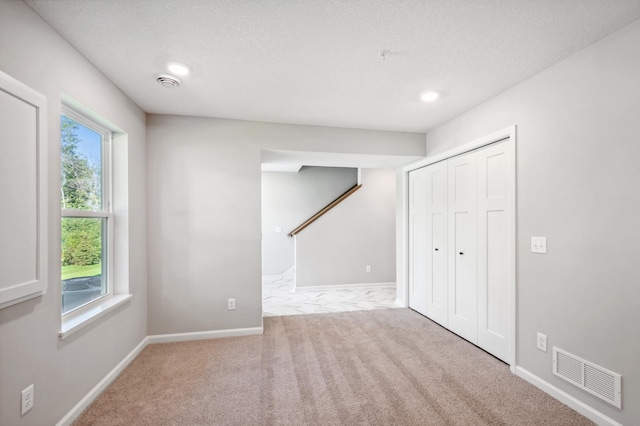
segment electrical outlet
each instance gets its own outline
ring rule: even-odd
[[[545,352],[547,351],[547,336],[539,332],[537,334],[537,348]]]
[[[34,404],[34,385],[32,384],[21,392],[21,415],[25,415],[29,410],[33,408]]]
[[[232,298],[228,299],[228,310],[235,310],[236,308],[235,298]]]
[[[546,237],[531,237],[531,252],[535,253],[546,254],[547,252],[547,246]]]
[[[371,272],[371,265],[366,265],[366,269],[365,267],[367,273]]]

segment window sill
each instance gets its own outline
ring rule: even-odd
[[[115,295],[104,298],[98,302],[89,306],[85,309],[81,309],[68,315],[65,315],[62,319],[61,330],[59,334],[60,339],[64,339],[75,332],[85,327],[128,301],[133,297],[130,293],[123,295]]]

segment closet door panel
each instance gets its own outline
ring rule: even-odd
[[[429,232],[426,210],[427,200],[427,181],[428,171],[424,168],[409,172],[409,307],[424,315],[427,315],[427,264]]]
[[[476,223],[477,219],[476,206],[476,177],[477,173],[475,152],[459,156],[448,160],[448,187],[449,193],[448,216],[449,255],[448,270],[448,300],[449,304],[448,315],[449,329],[473,343],[477,343],[477,248]]]
[[[482,248],[478,253],[478,345],[500,359],[510,362],[508,358],[510,341],[509,322],[510,302],[511,298],[509,280],[509,207],[508,151],[509,144],[499,143],[477,151],[478,175],[478,245]]]
[[[501,338],[507,336],[508,324],[507,309],[508,301],[507,272],[505,266],[505,260],[507,255],[506,244],[506,216],[504,212],[488,211],[483,219],[483,228],[486,232],[486,243],[487,251],[480,256],[480,264],[479,269],[482,273],[479,277],[479,321],[480,331]]]
[[[437,322],[446,327],[448,323],[447,254],[447,215],[448,205],[447,182],[447,161],[427,166],[428,172],[427,217],[430,234],[429,235],[427,265],[427,316]]]
[[[410,194],[409,213],[410,240],[409,306],[506,362],[512,364],[512,322],[513,250],[515,177],[513,145],[506,142],[499,142],[477,150],[410,172],[409,186]]]

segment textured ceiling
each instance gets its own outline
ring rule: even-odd
[[[358,128],[424,132],[448,120],[639,18],[640,0],[225,0],[30,0],[26,2],[146,112]],[[184,61],[194,69],[179,88],[165,89],[155,82],[155,75],[164,71],[168,60]],[[442,98],[431,104],[421,103],[419,94],[426,89],[440,90]],[[383,48],[392,52],[385,62],[377,55]]]

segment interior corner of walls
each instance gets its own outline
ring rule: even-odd
[[[55,425],[58,426],[70,426],[91,404],[128,366],[146,347],[149,343],[149,337],[144,337],[136,347],[128,354],[101,380]]]

